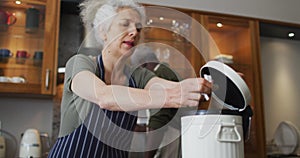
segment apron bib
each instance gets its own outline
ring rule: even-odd
[[[73,132],[66,136],[58,138],[56,142],[50,152],[47,158],[128,158],[128,151],[129,151],[133,134],[133,130],[136,123],[137,117],[137,111],[132,112],[112,111],[102,109],[97,105],[95,104],[82,124],[77,128]],[[104,81],[104,67],[101,54],[97,58],[97,62],[100,72],[98,77]],[[129,77],[129,87],[136,87],[135,83],[132,77]]]

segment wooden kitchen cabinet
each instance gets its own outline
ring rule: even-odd
[[[265,144],[265,136],[263,110],[263,106],[261,72],[259,50],[259,29],[257,20],[223,15],[218,15],[200,14],[194,13],[193,17],[203,24],[214,40],[219,50],[218,54],[214,54],[210,56],[210,60],[225,59],[224,62],[235,70],[244,74],[243,78],[247,84],[251,92],[252,98],[251,105],[254,114],[252,118],[252,122],[250,136],[250,140],[245,143],[245,158],[261,158],[266,157]]]
[[[253,115],[250,136],[250,140],[245,142],[245,158],[261,158],[266,157],[265,144],[265,138],[262,91],[260,59],[259,52],[259,33],[258,20],[243,18],[245,17],[240,17],[187,10],[179,10],[193,19],[189,18],[181,18],[180,13],[173,12],[173,14],[164,9],[165,12],[161,13],[158,6],[158,11],[153,10],[150,12],[146,12],[147,18],[146,20],[147,26],[144,30],[143,39],[143,43],[152,42],[156,43],[157,47],[154,47],[156,54],[160,59],[160,60],[168,63],[178,72],[185,77],[193,76],[188,73],[182,73],[187,68],[192,67],[195,75],[199,76],[199,69],[209,60],[224,59],[224,62],[235,70],[244,74],[243,78],[249,87],[252,97],[251,106],[253,109],[254,117]],[[171,55],[161,56],[162,52],[161,45],[163,44],[172,47],[183,55],[188,60],[188,64],[180,60],[174,60]],[[191,40],[187,40],[172,27],[174,20],[180,24],[186,24],[190,27],[187,28],[188,32],[187,37]],[[200,49],[194,46],[197,45],[201,47]],[[193,40],[196,43],[191,43]],[[170,53],[174,53],[172,50]]]
[[[142,44],[150,45],[161,63],[166,63],[183,78],[188,78],[192,77],[199,76],[199,72],[200,68],[199,64],[194,60],[194,55],[197,53],[193,53],[196,48],[189,39],[192,33],[191,31],[192,23],[191,15],[189,13],[185,14],[177,10],[173,9],[154,6],[146,6],[146,27],[142,29]]]
[[[57,67],[58,39],[59,24],[60,0],[20,0],[21,4],[16,4],[16,0],[0,0],[0,7],[1,11],[4,11],[14,15],[16,18],[16,22],[11,25],[0,25],[0,49],[9,49],[12,54],[8,57],[0,56],[0,76],[10,79],[9,81],[0,81],[0,93],[4,94],[11,93],[53,95],[55,94]],[[37,28],[28,27],[29,10],[33,8],[36,12],[35,17],[37,21]],[[21,51],[19,50],[28,52],[28,55],[24,58],[17,57],[17,51]],[[25,83],[19,83],[21,82],[10,80],[14,77],[21,77],[25,79]],[[43,52],[43,58],[35,58],[35,52]]]

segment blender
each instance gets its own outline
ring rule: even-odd
[[[22,137],[20,145],[19,158],[26,158],[30,157],[37,158],[41,158],[42,156],[42,151],[40,135],[39,131],[36,129],[27,129],[24,133]]]

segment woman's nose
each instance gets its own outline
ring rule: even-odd
[[[132,36],[136,36],[138,33],[137,29],[131,29],[130,34],[128,35]]]
[[[129,36],[130,34],[130,36],[134,36],[138,35],[139,31],[140,33],[140,28],[136,27],[138,26],[134,26],[132,27],[131,27]]]

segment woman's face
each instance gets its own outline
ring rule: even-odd
[[[104,42],[105,40],[104,46],[109,52],[118,57],[125,54],[129,53],[132,47],[134,47],[137,43],[139,39],[139,34],[141,30],[142,25],[141,22],[141,18],[138,12],[132,9],[124,8],[119,10],[117,14],[114,18],[110,27],[106,33],[105,32]]]

